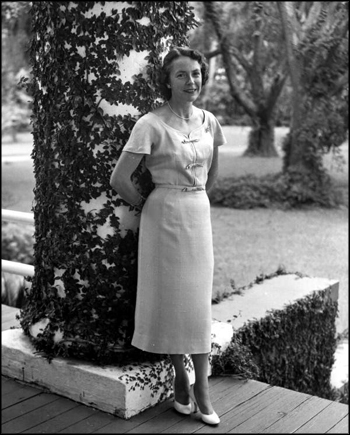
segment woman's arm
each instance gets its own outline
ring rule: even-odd
[[[125,151],[126,152],[122,152],[120,158],[119,158],[110,178],[110,184],[112,188],[116,190],[123,200],[134,206],[138,206],[142,203],[143,199],[140,193],[139,193],[131,179],[132,175],[140,163],[144,155]]]
[[[206,185],[206,191],[208,192],[213,186],[218,175],[218,147],[216,146],[213,151],[213,158],[212,163],[210,169],[208,173],[208,177]]]

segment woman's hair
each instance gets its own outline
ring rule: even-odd
[[[160,71],[159,78],[159,83],[161,92],[165,99],[168,100],[170,99],[172,94],[171,89],[166,86],[170,83],[169,76],[170,78],[171,65],[173,61],[181,56],[186,56],[198,61],[201,69],[202,81],[202,86],[204,86],[208,80],[209,74],[209,70],[208,65],[203,54],[196,50],[191,49],[188,47],[172,47],[169,52],[164,58],[162,67]]]

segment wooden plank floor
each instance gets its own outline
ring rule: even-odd
[[[220,416],[221,422],[219,426],[213,427],[203,424],[196,414],[185,416],[178,414],[173,408],[172,400],[170,399],[127,420],[122,419],[36,387],[2,376],[2,433],[319,433],[349,433],[348,414],[348,405],[341,404],[305,394],[255,381],[244,381],[229,377],[211,377],[209,381],[212,402],[215,409]],[[2,306],[2,331],[17,323],[14,317],[15,309]]]

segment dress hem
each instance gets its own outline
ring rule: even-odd
[[[207,354],[211,352],[211,344],[209,350],[187,350],[176,350],[174,352],[174,349],[162,351],[154,349],[150,350],[148,348],[131,343],[134,347],[138,349],[149,353],[158,354],[165,354],[169,355],[184,354],[188,355],[197,354]]]

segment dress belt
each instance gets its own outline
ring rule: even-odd
[[[202,191],[206,190],[204,186],[189,186],[179,185],[161,184],[156,184],[155,187],[158,188],[176,189],[180,190],[184,192],[198,191]]]

